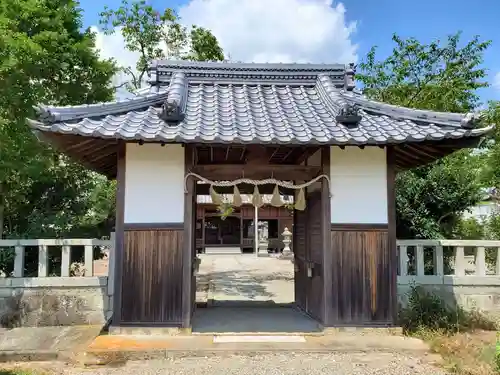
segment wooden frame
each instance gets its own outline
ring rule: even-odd
[[[122,283],[124,236],[124,216],[125,194],[125,166],[126,146],[126,142],[122,142],[118,145],[117,160],[117,173],[116,182],[117,190],[116,194],[115,243],[113,256],[115,257],[114,266],[114,280],[113,303],[113,316],[112,314],[113,325],[120,326],[122,321],[122,314],[121,310],[122,306]]]
[[[315,189],[309,193],[314,199],[316,210],[314,215],[306,214],[306,228],[302,242],[306,248],[305,255],[295,259],[303,274],[297,281],[296,287],[302,290],[305,310],[326,326],[391,324],[396,319],[397,309],[396,281],[395,202],[394,192],[395,164],[395,150],[389,147],[386,152],[387,170],[388,224],[331,224],[330,187],[326,179],[318,182],[319,190]],[[184,198],[184,223],[124,223],[125,157],[125,143],[121,143],[117,157],[117,202],[115,258],[115,287],[113,305],[113,326],[174,326],[188,328],[192,326],[192,317],[195,307],[196,280],[192,271],[197,247],[196,224],[198,214],[196,210],[196,197],[197,187],[194,178],[188,178]],[[136,246],[133,250],[125,241],[137,241],[145,236],[159,236],[160,240],[149,239],[173,248],[155,248],[151,256],[158,257],[158,252],[167,251],[169,255],[169,275],[159,279],[159,285],[177,285],[174,291],[165,291],[167,295],[158,297],[158,306],[149,304],[149,313],[129,313],[123,299],[124,263],[124,251],[135,251],[134,257],[149,256],[150,252],[141,253]],[[352,295],[357,290],[347,288],[349,284],[341,276],[343,272],[350,271],[343,266],[347,255],[339,251],[339,242],[348,251],[352,269],[369,270],[371,263],[384,262],[385,271],[373,275],[383,278],[375,284],[370,280],[362,281],[362,296],[370,298],[373,320],[366,319],[369,306],[360,299],[352,300]],[[330,174],[330,146],[320,147],[320,165],[296,166],[298,171],[294,176],[309,179],[318,174]],[[195,171],[217,174],[214,165],[194,166],[193,146],[188,145],[184,147],[185,161],[184,172]],[[360,320],[346,317],[344,311],[346,304],[354,303],[365,310],[364,318]],[[222,167],[223,172],[218,174],[230,178],[238,177],[235,166]],[[367,254],[375,248],[379,257],[372,260],[363,259],[361,254]],[[168,307],[162,320],[156,320],[154,311]],[[256,174],[263,174],[276,166],[256,167]],[[240,220],[253,219],[243,208],[238,216]],[[281,167],[283,173],[292,173],[293,166]],[[292,221],[277,214],[278,225],[281,230],[281,220]],[[144,320],[131,320],[131,316],[151,317]],[[307,267],[312,268],[312,276],[304,276]],[[354,247],[365,243],[372,247],[360,249]],[[154,267],[155,258],[150,259],[148,267]],[[249,165],[243,170],[250,170],[255,166]],[[128,293],[130,291],[130,282],[126,281]],[[298,232],[293,231],[296,244]],[[317,218],[313,224],[309,222],[313,217]],[[266,213],[262,219],[271,219]],[[175,295],[179,296],[175,301],[170,298]],[[244,246],[242,235],[240,246]],[[372,275],[373,269],[365,277]],[[159,269],[153,271],[162,274]],[[382,290],[387,291],[383,297]],[[150,279],[144,278],[143,283]],[[205,214],[200,219],[205,220]],[[127,269],[130,273],[130,263]],[[240,165],[237,170],[242,170]]]

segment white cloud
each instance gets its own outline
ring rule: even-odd
[[[357,46],[352,43],[351,38],[356,26],[354,23],[347,24],[345,17],[345,9],[342,3],[333,4],[332,0],[192,0],[178,11],[184,24],[193,24],[210,29],[218,39],[226,54],[230,54],[233,60],[249,62],[337,62],[342,63],[355,62]]]
[[[226,55],[230,54],[231,60],[249,62],[284,62],[348,63],[357,61],[357,46],[351,40],[357,24],[347,22],[345,16],[345,8],[342,3],[333,3],[333,0],[191,0],[188,4],[180,8],[179,13],[184,24],[189,25],[193,24],[210,29],[218,39]],[[120,32],[106,36],[95,27],[92,29],[97,32],[96,44],[103,57],[114,57],[121,66],[134,66],[138,56],[126,50]]]

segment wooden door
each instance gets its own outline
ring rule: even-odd
[[[292,243],[293,243],[294,259],[294,266],[295,270],[294,275],[295,302],[298,307],[306,313],[308,308],[307,303],[307,271],[306,267],[307,239],[307,230],[306,226],[307,222],[307,211],[301,211],[295,210],[293,220],[294,220],[292,232],[293,236]]]
[[[320,191],[315,191],[307,195],[307,204],[306,209],[308,213],[307,218],[306,227],[307,241],[305,261],[306,271],[305,285],[307,304],[307,313],[319,321],[323,321],[323,251],[322,228],[322,203]],[[307,269],[310,268],[309,275]]]

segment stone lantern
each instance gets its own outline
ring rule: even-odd
[[[293,259],[293,253],[290,248],[292,234],[286,226],[282,234],[284,247],[281,257],[283,259]]]
[[[264,234],[262,234],[259,239],[258,248],[258,257],[267,257],[269,256],[268,249],[269,242],[267,238]]]

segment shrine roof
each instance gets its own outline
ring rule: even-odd
[[[150,88],[129,99],[105,103],[62,107],[39,105],[37,119],[29,120],[29,125],[41,133],[90,137],[99,139],[170,143],[328,145],[391,145],[471,138],[478,138],[490,131],[492,127],[478,127],[478,118],[471,114],[445,113],[413,109],[381,103],[368,99],[354,90],[354,65],[327,64],[249,64],[212,62],[154,61],[150,68]]]

